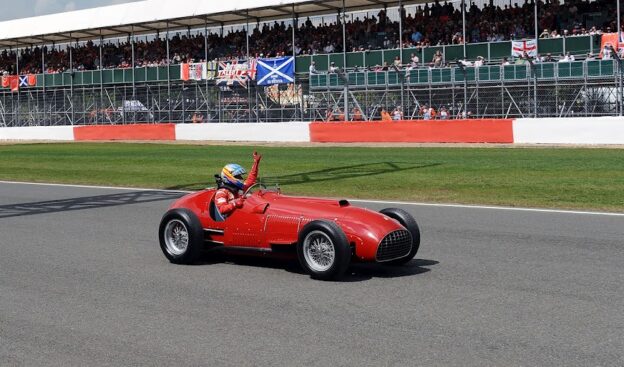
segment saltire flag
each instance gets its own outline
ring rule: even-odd
[[[291,57],[283,57],[267,59],[258,59],[257,76],[257,84],[263,86],[277,84],[285,84],[294,82],[294,57],[290,56]]]
[[[525,51],[529,57],[537,57],[537,40],[533,39],[529,39],[531,40],[512,41],[512,56],[515,57],[523,56]]]
[[[181,79],[185,81],[194,80],[198,81],[200,80],[207,79],[207,65],[204,63],[181,63]]]
[[[220,86],[234,86],[234,85],[246,87],[250,80],[254,80],[256,76],[257,61],[255,59],[251,59],[247,61],[232,60],[230,61],[220,61],[218,67],[218,71],[216,80],[216,84]]]

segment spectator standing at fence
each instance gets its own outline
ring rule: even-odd
[[[424,104],[421,110],[422,111],[422,115],[424,120],[431,120],[431,114],[430,110],[426,104]]]
[[[330,65],[329,69],[329,73],[338,73],[339,69],[335,64],[335,62],[331,62]]]
[[[392,121],[392,117],[391,116],[388,112],[385,107],[382,107],[381,114],[381,121]]]
[[[316,67],[315,61],[311,61],[311,63],[309,67],[309,74],[312,75],[317,75],[318,73]]]
[[[412,53],[410,57],[411,63],[411,67],[413,68],[417,68],[419,65],[419,61],[420,61],[418,56],[413,53]]]
[[[358,107],[354,107],[352,111],[352,120],[355,121],[363,121],[363,117],[362,113]]]
[[[392,120],[396,122],[396,121],[400,121],[403,120],[403,115],[402,108],[399,106],[397,106],[394,110],[392,116]]]
[[[449,114],[448,111],[445,106],[442,106],[440,109],[440,113],[439,113],[441,121],[442,120],[447,120],[449,118]]]
[[[192,123],[203,123],[204,118],[203,114],[200,113],[196,111],[193,115],[191,119]]]

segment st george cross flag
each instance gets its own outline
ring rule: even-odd
[[[194,80],[198,81],[203,79],[207,79],[207,67],[206,63],[182,63],[181,66],[181,79],[185,81]]]
[[[529,39],[531,40],[512,41],[512,56],[517,57],[521,56],[526,52],[529,57],[537,57],[537,41],[534,39]]]
[[[285,57],[266,59],[259,59],[257,66],[257,85],[264,86],[268,85],[294,83],[294,63],[295,59],[292,57]]]

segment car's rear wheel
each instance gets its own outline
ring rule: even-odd
[[[203,244],[203,232],[201,224],[194,213],[186,209],[172,209],[165,214],[161,221],[159,229],[159,237],[161,249],[167,259],[173,263],[180,264],[189,264],[195,262],[200,255]]]
[[[297,247],[298,258],[303,268],[314,278],[322,280],[330,280],[338,278],[344,274],[350,264],[351,256],[351,250],[346,236],[340,227],[334,222],[323,220],[309,222],[300,232]]]
[[[379,212],[391,218],[396,220],[411,233],[412,241],[412,247],[408,255],[402,258],[401,258],[387,262],[384,264],[397,265],[402,265],[412,260],[419,250],[420,240],[420,232],[419,227],[412,215],[404,210],[396,208],[386,208]]]

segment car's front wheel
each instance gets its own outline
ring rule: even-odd
[[[346,236],[340,227],[335,223],[331,221],[321,220],[317,220],[309,223],[303,228],[299,235],[299,240],[297,246],[297,252],[299,261],[304,269],[314,278],[322,280],[330,280],[338,278],[344,274],[350,264],[351,256],[351,250]]]
[[[189,264],[195,262],[200,255],[203,242],[203,232],[201,224],[199,220],[194,213],[186,209],[172,209],[165,214],[161,221],[159,229],[159,238],[161,250],[170,262],[178,264]]]
[[[405,264],[413,259],[417,253],[420,245],[420,230],[418,225],[412,215],[404,210],[396,208],[389,208],[379,211],[383,214],[398,221],[402,226],[410,232],[412,239],[412,246],[411,250],[407,256],[387,262],[386,264],[395,265],[401,265]]]

